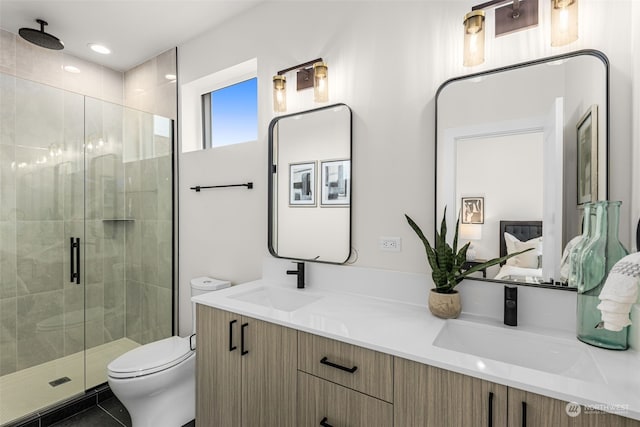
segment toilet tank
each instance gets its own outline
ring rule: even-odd
[[[199,277],[191,279],[191,297],[204,294],[226,288],[230,287],[230,282],[211,278],[209,277]],[[196,334],[195,333],[196,323],[196,305],[193,301],[191,304],[192,312],[192,333]]]
[[[208,293],[214,291],[230,287],[230,282],[212,278],[208,277],[199,277],[191,279],[191,297],[196,296]]]

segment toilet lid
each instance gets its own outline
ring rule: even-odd
[[[191,350],[189,337],[185,338],[174,336],[162,340],[143,345],[124,354],[112,361],[107,367],[109,376],[115,378],[129,378],[147,375],[167,369],[176,365],[190,357],[194,352]]]

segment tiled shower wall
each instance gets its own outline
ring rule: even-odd
[[[152,132],[154,137],[141,139],[138,144],[127,144],[125,148],[126,206],[128,215],[136,219],[127,223],[126,236],[126,284],[127,310],[126,315],[127,337],[142,344],[154,341],[171,335],[172,317],[172,239],[173,223],[172,200],[172,170],[171,139],[174,129],[167,128],[163,131]],[[176,67],[176,49],[171,49],[124,73],[124,88],[125,106],[176,120],[177,112]],[[125,131],[125,135],[132,134]],[[161,123],[155,124],[163,127]]]
[[[171,140],[162,133],[155,136],[153,116],[122,107],[126,75],[66,54],[32,46],[13,34],[0,29],[0,115],[0,275],[0,376],[81,350],[84,346],[83,329],[69,326],[86,317],[86,348],[127,336],[141,343],[171,334]],[[81,234],[84,225],[85,292],[68,282],[68,237]],[[76,65],[82,73],[70,75],[61,69],[66,64]],[[175,85],[173,81],[173,100],[162,104],[159,94],[152,103],[175,106]],[[86,170],[80,157],[83,141],[86,145]],[[147,86],[147,92],[172,82]],[[86,221],[79,208],[85,202]],[[175,49],[160,57],[175,56]]]

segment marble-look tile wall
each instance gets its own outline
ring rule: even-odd
[[[124,98],[123,73],[76,57],[62,51],[55,51],[41,48],[26,41],[13,33],[0,29],[0,72],[88,96],[123,105]],[[76,67],[80,72],[73,73],[63,70],[67,65]]]
[[[84,221],[85,201],[102,199],[101,190],[89,180],[85,197],[85,176],[83,150],[85,127],[85,101],[109,105],[96,99],[123,104],[123,73],[77,58],[62,51],[51,51],[32,45],[14,34],[0,29],[0,376],[85,349],[85,332],[82,326],[87,306],[87,345],[91,346],[124,336],[124,230],[113,232],[95,215]],[[83,237],[86,262],[85,277],[90,283],[80,287],[69,282],[69,266],[68,243],[71,236]],[[119,134],[120,160],[122,156],[122,109],[120,105],[120,129],[109,130]],[[65,65],[73,65],[80,72],[70,73],[64,70]],[[124,185],[124,168],[120,165],[120,182]],[[105,115],[104,121],[116,118]],[[113,169],[111,179],[119,172]],[[102,119],[94,127],[102,127]],[[109,254],[119,257],[119,263]]]
[[[144,343],[171,334],[172,237],[171,194],[171,137],[154,130],[153,116],[124,108],[124,74],[61,52],[50,51],[31,45],[15,35],[0,29],[0,376],[9,373],[110,341],[127,336]],[[148,110],[159,102],[158,114],[175,117],[175,82],[161,80],[145,87],[153,93],[153,102],[138,107]],[[68,244],[70,236],[83,236],[84,286],[70,284]],[[169,73],[164,65],[172,57],[175,75],[175,49],[151,61],[156,72]],[[81,73],[71,74],[63,71],[63,65],[75,65]],[[127,150],[123,144],[127,137],[134,145]],[[173,99],[163,104],[160,100],[169,98],[172,85]],[[127,117],[139,116],[133,125]],[[86,332],[81,326],[86,314]]]
[[[172,200],[172,154],[173,130],[170,121],[128,109],[125,121],[125,202],[126,216],[136,220],[127,222],[126,237],[126,336],[143,344],[170,336],[172,331],[172,285],[173,281],[172,240],[173,221]],[[177,116],[176,65],[176,49],[171,49],[126,72],[124,80],[125,106],[174,120]]]

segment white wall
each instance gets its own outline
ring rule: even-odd
[[[458,204],[456,212],[461,208],[460,201],[462,197],[484,196],[484,224],[480,225],[482,234],[481,240],[472,242],[478,259],[489,259],[498,257],[500,240],[499,231],[500,220],[543,220],[543,149],[542,132],[503,136],[494,136],[457,141],[457,157],[456,200]],[[493,270],[494,276],[499,269],[496,265]]]
[[[615,8],[605,0],[583,0],[580,4],[580,40],[562,48],[550,48],[548,2],[540,2],[540,25],[535,29],[498,38],[487,37],[485,64],[471,69],[462,68],[462,17],[477,1],[403,1],[321,2],[266,2],[223,25],[179,47],[179,76],[182,84],[252,58],[258,57],[259,123],[258,141],[218,151],[188,153],[180,156],[180,235],[181,334],[190,330],[188,279],[205,273],[237,283],[260,277],[262,257],[266,255],[267,193],[267,129],[272,113],[271,78],[278,70],[322,56],[329,64],[330,102],[344,102],[353,109],[353,244],[358,252],[357,265],[411,272],[427,272],[423,248],[402,217],[406,211],[431,234],[434,221],[434,97],[439,84],[451,77],[583,48],[601,49],[611,60],[611,125],[612,199],[624,200],[621,233],[625,244],[629,243],[631,158],[631,84],[632,62],[628,41],[631,36],[631,1],[618,1]],[[213,190],[197,194],[187,189],[193,184],[238,183],[247,180],[255,182],[254,190]],[[402,253],[378,251],[378,236],[400,236],[403,241]],[[289,113],[314,107],[309,93],[301,93],[288,98]]]

